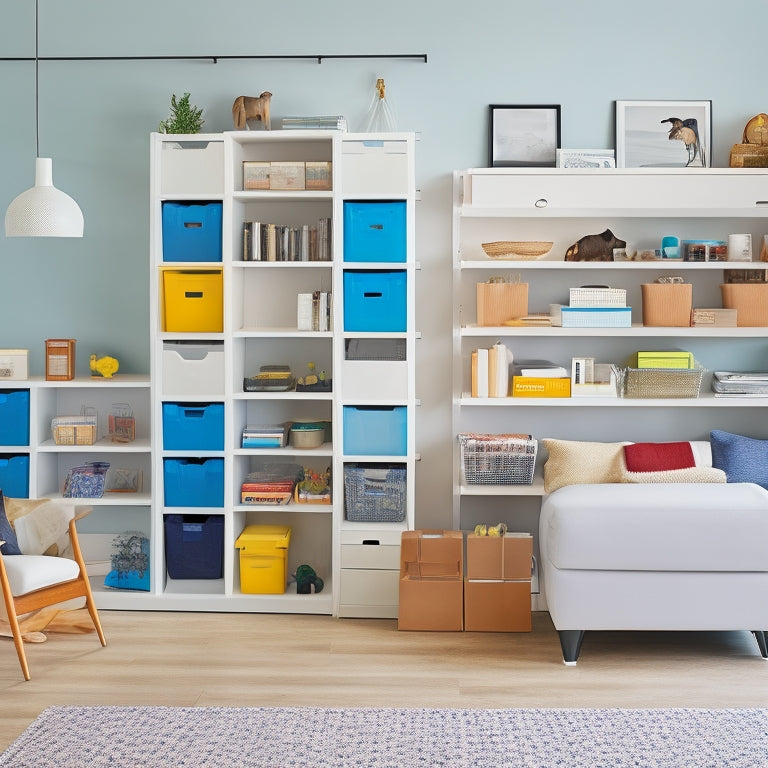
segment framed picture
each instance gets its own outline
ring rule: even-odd
[[[556,167],[556,150],[560,147],[561,131],[561,105],[490,105],[489,134],[489,167],[498,167],[528,166],[535,167]]]
[[[616,100],[616,165],[621,168],[646,167],[710,167],[712,140],[711,101],[638,101]]]
[[[615,154],[613,149],[557,149],[556,155],[557,167],[564,168],[615,168]]]

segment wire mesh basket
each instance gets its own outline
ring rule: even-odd
[[[521,485],[532,484],[537,453],[538,442],[530,435],[518,434],[488,434],[462,433],[458,435],[460,443],[462,465],[465,483],[470,484]]]
[[[402,522],[406,515],[406,470],[404,466],[388,465],[361,465],[347,464],[344,468],[344,497],[345,516],[348,521],[371,522]]]
[[[617,374],[617,384],[620,396],[631,399],[674,399],[697,398],[699,394],[705,369],[701,367],[687,369],[653,368],[616,368]]]

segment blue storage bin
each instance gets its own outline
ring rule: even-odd
[[[344,454],[349,455],[382,455],[403,456],[407,455],[407,410],[405,406],[343,406],[343,418]]]
[[[203,507],[222,507],[224,502],[224,460],[220,458],[165,458],[164,463],[164,498],[166,506]]]
[[[164,517],[166,567],[168,576],[174,579],[220,579],[223,574],[224,515],[185,515],[173,514]]]
[[[199,203],[163,202],[162,210],[163,262],[222,262],[222,202]]]
[[[29,455],[18,455],[2,454],[0,458],[0,489],[4,496],[15,498],[29,498]]]
[[[352,262],[407,262],[406,216],[406,201],[356,202],[348,201],[343,204],[344,244],[344,260]]]
[[[0,390],[0,445],[15,446],[25,446],[29,444],[29,419],[30,397],[29,390]]]
[[[407,293],[406,270],[344,270],[344,331],[383,332],[403,332],[407,330]]]
[[[163,403],[162,410],[163,436],[163,449],[168,450],[224,450],[224,405],[220,403]]]

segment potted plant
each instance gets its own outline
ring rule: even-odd
[[[179,100],[174,93],[171,98],[171,116],[166,120],[161,121],[159,128],[159,133],[174,134],[195,134],[200,133],[203,123],[202,114],[203,110],[195,105],[190,105],[190,93],[185,93]]]
[[[331,493],[330,486],[331,472],[329,468],[322,472],[305,467],[303,470],[303,478],[297,483],[295,493],[295,500],[299,503],[331,504]]]

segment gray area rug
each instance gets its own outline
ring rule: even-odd
[[[56,706],[46,709],[1,756],[0,765],[9,768],[362,768],[761,768],[768,765],[768,709],[460,709],[288,708]]]

